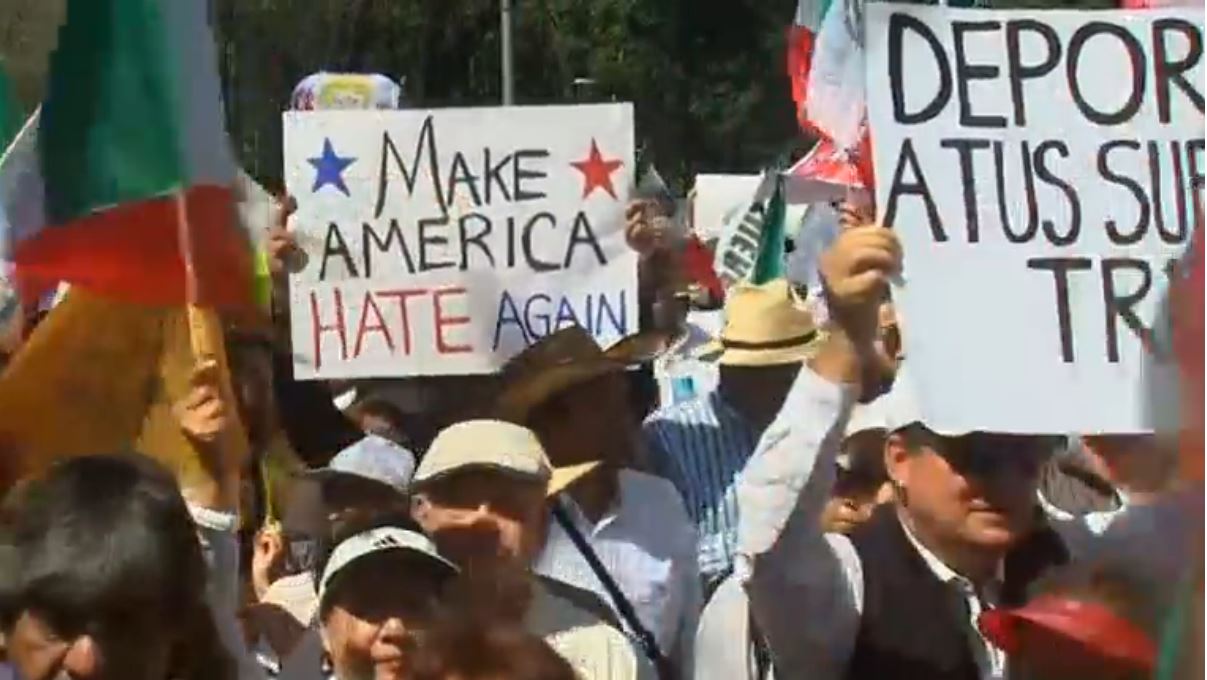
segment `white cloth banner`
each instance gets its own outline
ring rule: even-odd
[[[1137,432],[1151,430],[1152,416],[1145,407],[1147,385],[1171,374],[1162,306],[1169,280],[1168,267],[1181,256],[1203,214],[1202,185],[1204,175],[1203,12],[1194,10],[1108,11],[997,11],[871,3],[867,5],[869,118],[874,142],[878,210],[904,241],[904,272],[896,298],[923,417],[934,430],[1056,433]]]
[[[290,112],[284,115],[286,185],[299,204],[293,221],[307,264],[289,280],[296,375],[302,378],[371,377],[489,373],[535,340],[568,325],[582,325],[604,346],[637,330],[636,257],[624,241],[624,210],[632,183],[633,155],[632,107],[628,104],[391,111]]]
[[[748,197],[727,214],[719,236],[714,255],[714,269],[726,289],[738,281],[745,280],[753,269],[759,254],[759,246],[768,204],[774,194],[777,176],[775,172],[769,170],[764,172]]]

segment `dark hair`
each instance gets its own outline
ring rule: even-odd
[[[174,678],[192,680],[234,678],[232,659],[223,650],[205,597],[207,572],[195,526],[171,474],[161,464],[142,456],[124,454],[76,458],[54,465],[45,475],[20,487],[5,502],[0,519],[0,545],[6,562],[0,566],[0,628],[10,631],[23,611],[35,612],[65,638],[85,634],[111,641],[127,633],[122,644],[139,645],[146,641],[128,634],[131,621],[143,622],[160,630],[180,630],[170,651],[170,670]]]
[[[349,410],[358,415],[371,415],[379,417],[387,421],[394,427],[400,430],[405,428],[407,418],[403,411],[393,403],[381,397],[369,397],[353,403]]]
[[[423,534],[422,530],[406,511],[399,509],[384,512],[352,515],[340,522],[331,524],[327,535],[318,537],[317,552],[313,576],[316,591],[329,561],[336,547],[345,540],[358,534],[380,528],[396,528]]]
[[[577,676],[573,668],[542,639],[515,627],[494,625],[481,626],[461,618],[438,626],[422,638],[415,657],[411,680],[446,680],[452,676],[460,680],[575,680]]]
[[[832,496],[860,500],[874,498],[884,483],[888,481],[887,475],[878,476],[865,470],[847,470],[838,468],[832,492]]]
[[[422,417],[409,415],[393,403],[381,397],[369,397],[352,405],[346,412],[368,434],[377,435],[409,449],[414,449],[423,437],[427,436]],[[366,427],[361,420],[367,416],[375,417],[383,420],[386,425]]]

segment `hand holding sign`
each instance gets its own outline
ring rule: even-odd
[[[869,201],[853,196],[840,204],[839,219],[840,226],[845,229],[871,224],[875,222],[874,205]]]
[[[831,247],[821,256],[820,270],[828,308],[832,317],[857,347],[868,348],[877,338],[879,326],[879,309],[887,290],[889,278],[900,270],[901,262],[900,245],[894,233],[881,227],[868,225],[848,228],[841,232]]]
[[[862,396],[872,397],[883,389],[884,377],[877,345],[881,305],[890,277],[900,270],[901,252],[895,235],[889,230],[874,226],[862,226],[844,229],[820,258],[819,269],[830,317],[838,327],[826,339],[810,363],[812,370],[825,379],[855,387]]]
[[[267,250],[269,256],[270,270],[275,278],[287,273],[300,271],[305,264],[305,253],[298,247],[296,237],[288,228],[288,220],[295,212],[297,208],[297,201],[291,196],[286,196],[268,233]]]
[[[626,209],[626,228],[625,233],[626,243],[644,259],[667,246],[669,238],[669,222],[666,218],[655,214],[656,205],[652,200],[632,201]]]

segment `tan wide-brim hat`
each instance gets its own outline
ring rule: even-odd
[[[495,402],[497,417],[515,422],[525,422],[532,410],[555,395],[573,387],[610,373],[619,373],[632,366],[651,361],[667,350],[671,341],[669,334],[658,332],[644,332],[628,336],[604,351],[587,331],[578,326],[571,326],[544,337],[511,359],[500,372],[503,386]]]
[[[432,482],[472,470],[488,470],[516,478],[546,483],[546,494],[552,497],[600,466],[598,461],[557,468],[553,467],[534,432],[525,427],[504,421],[483,419],[466,421],[450,426],[437,435],[415,472],[410,485],[413,490],[420,491]]]
[[[719,339],[701,353],[702,358],[712,356],[719,364],[733,366],[772,366],[804,362],[814,355],[821,339],[821,334],[815,324],[812,316],[786,279],[777,279],[764,284],[738,283],[728,293],[725,308],[726,322]]]

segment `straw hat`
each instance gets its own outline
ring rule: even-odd
[[[492,470],[512,477],[546,483],[548,496],[552,497],[597,467],[598,461],[558,468],[552,466],[535,433],[523,426],[496,420],[471,420],[452,425],[438,434],[417,469],[411,483],[413,489],[420,490],[427,484],[459,472],[475,469]]]
[[[628,336],[604,351],[586,330],[579,326],[570,326],[543,338],[514,357],[501,370],[503,387],[495,402],[496,412],[501,418],[517,422],[524,422],[532,410],[553,396],[574,386],[607,374],[621,372],[634,365],[651,361],[665,351],[671,339],[667,333],[645,332]]]
[[[720,337],[704,355],[718,356],[719,364],[734,366],[771,366],[803,362],[814,354],[820,335],[812,317],[787,280],[780,278],[763,284],[739,283],[728,292],[725,308],[726,322]]]

